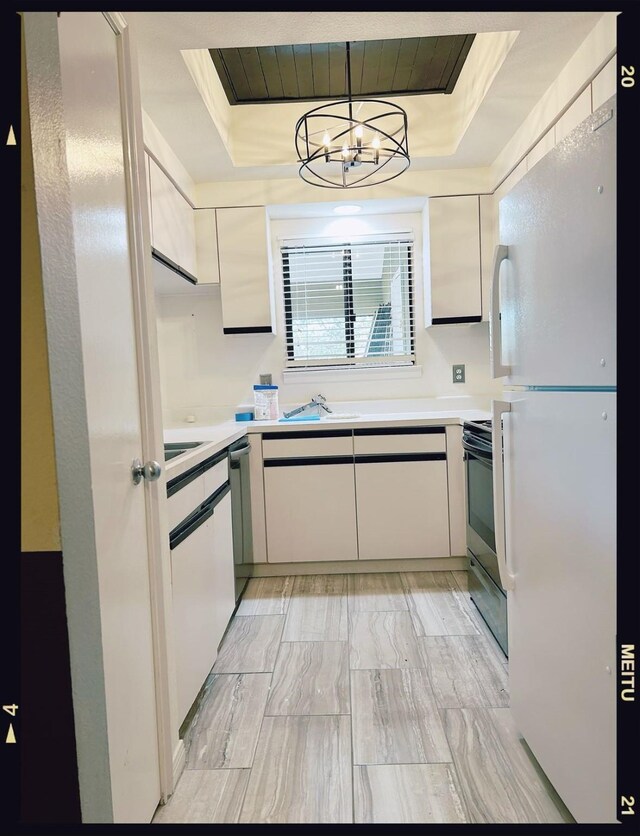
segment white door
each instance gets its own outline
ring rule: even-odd
[[[142,452],[140,405],[133,302],[131,250],[128,238],[127,201],[117,43],[117,36],[101,13],[62,13],[58,22],[65,130],[81,326],[98,576],[112,811],[114,822],[150,822],[160,798],[154,664],[145,501],[146,481],[134,486],[129,466]],[[83,707],[76,708],[76,721]]]
[[[616,821],[616,510],[616,396],[612,393],[511,392],[511,412],[504,415],[506,548],[511,570],[515,575],[514,589],[508,592],[509,665],[511,706],[517,726],[557,791],[579,824]]]

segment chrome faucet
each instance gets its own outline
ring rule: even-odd
[[[289,418],[304,411],[305,409],[313,407],[318,407],[318,413],[321,407],[326,413],[332,413],[332,411],[326,404],[326,399],[323,395],[319,394],[312,398],[310,402],[291,411],[282,413],[284,418]]]

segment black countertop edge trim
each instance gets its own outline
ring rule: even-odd
[[[402,453],[384,454],[362,455],[355,455],[355,462],[357,464],[402,462],[417,461],[439,461],[446,460],[446,453],[442,452],[435,452],[433,453]]]
[[[228,456],[228,449],[226,448],[185,471],[167,482],[167,497],[170,497],[206,471],[222,461]]]
[[[427,434],[445,434],[445,426],[423,426],[421,427],[404,427],[382,428],[366,428],[354,429],[355,436],[374,436]]]
[[[238,334],[263,333],[273,333],[273,329],[272,326],[251,326],[249,327],[223,327],[223,334],[227,335]]]
[[[482,321],[481,315],[476,316],[450,317],[432,318],[432,325],[460,324],[467,323],[478,323]]]
[[[177,274],[189,282],[194,285],[198,284],[197,278],[184,269],[167,257],[152,247],[152,257],[163,264]]]
[[[298,431],[268,432],[262,434],[262,440],[268,440],[291,439],[301,439],[328,437],[350,437],[353,431],[350,429],[344,429],[342,430],[314,430],[306,431],[302,430]]]
[[[347,464],[352,465],[354,460],[352,455],[346,456],[320,457],[279,458],[267,459],[263,462],[265,468],[274,467],[305,466],[330,465],[343,465]]]

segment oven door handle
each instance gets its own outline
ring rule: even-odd
[[[511,404],[505,401],[495,400],[492,404],[493,418],[492,429],[494,457],[493,478],[493,487],[496,551],[499,573],[503,588],[507,591],[513,590],[515,586],[515,575],[510,571],[507,557],[504,494],[504,463],[503,446],[502,415],[511,411]]]

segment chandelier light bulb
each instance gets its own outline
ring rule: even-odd
[[[343,144],[342,151],[342,155],[345,160],[347,160],[349,156],[349,148],[346,142]]]
[[[322,142],[323,142],[325,155],[325,162],[330,162],[330,147],[331,139],[328,131],[325,131]]]
[[[376,133],[372,141],[372,146],[374,150],[374,164],[377,165],[379,164],[379,160],[380,138]]]
[[[356,138],[356,143],[358,151],[362,150],[363,127],[361,124],[358,124],[355,129],[354,133]]]

